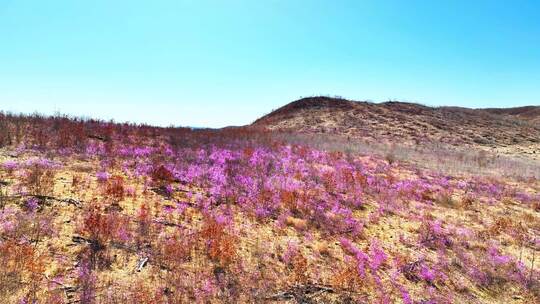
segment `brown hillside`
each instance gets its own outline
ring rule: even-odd
[[[288,130],[312,133],[334,133],[351,137],[359,137],[382,141],[395,141],[415,143],[438,142],[459,146],[478,146],[523,154],[536,154],[540,143],[540,107],[529,107],[502,109],[474,109],[455,107],[432,107],[411,103],[397,102],[373,103],[326,97],[310,97],[295,101],[255,121],[253,125],[273,129]]]
[[[513,116],[517,118],[538,124],[540,123],[540,106],[523,106],[525,107],[507,108],[498,108],[484,109],[487,111],[495,114],[499,114]]]

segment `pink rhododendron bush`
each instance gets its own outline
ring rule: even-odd
[[[535,176],[509,177],[492,174],[450,174],[403,161],[390,161],[382,156],[335,150],[319,150],[308,144],[296,144],[269,132],[243,128],[214,131],[179,128],[160,128],[64,118],[20,117],[2,115],[0,164],[0,303],[487,303],[537,303],[540,297],[540,183]]]

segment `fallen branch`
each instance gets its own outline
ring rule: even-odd
[[[137,268],[136,266],[136,271],[139,272],[141,271],[144,266],[145,266],[149,259],[147,258],[149,257],[145,257],[140,260],[139,260]]]
[[[102,141],[107,141],[107,139],[106,138],[101,136],[95,135],[90,134],[89,136],[88,134],[88,138],[94,139]]]
[[[287,291],[280,292],[265,298],[267,300],[289,300],[293,299],[300,303],[304,303],[306,296],[312,297],[322,293],[335,293],[335,290],[331,286],[309,284],[307,285],[297,285],[292,287]]]
[[[90,240],[80,236],[75,236],[77,235],[73,236],[72,237],[72,242],[79,244],[88,243],[86,244],[91,244],[92,242]]]
[[[81,208],[82,202],[76,200],[72,198],[65,198],[67,199],[58,198],[50,196],[42,195],[27,195],[30,196],[35,197],[39,199],[52,200],[60,202],[67,203],[68,205],[72,205],[78,208]]]
[[[22,194],[20,195],[5,196],[2,198],[7,199],[18,199],[26,197],[31,197],[36,198],[42,200],[50,200],[65,203],[67,203],[68,205],[72,205],[78,208],[82,208],[82,202],[74,199],[72,198],[59,198],[51,196],[43,195],[26,194]]]
[[[179,224],[178,224],[171,222],[159,220],[153,220],[152,223],[170,227],[187,228],[186,226]]]

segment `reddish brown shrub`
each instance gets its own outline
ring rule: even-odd
[[[122,222],[118,217],[118,213],[103,214],[99,208],[95,207],[86,212],[84,217],[83,222],[81,227],[79,227],[79,232],[93,242],[96,242],[95,246],[104,246],[108,241],[112,240],[117,233],[119,226]]]
[[[333,278],[333,285],[341,289],[348,290],[356,290],[360,287],[364,285],[364,282],[358,273],[357,266],[351,262],[342,267]]]
[[[108,196],[116,201],[121,201],[124,197],[124,178],[121,176],[116,175],[108,179],[107,184],[105,190],[105,192]]]
[[[169,268],[174,269],[182,263],[190,260],[192,251],[196,244],[190,237],[180,236],[182,237],[175,237],[160,244],[160,260]]]
[[[143,203],[140,208],[137,215],[137,241],[139,248],[143,244],[149,242],[148,236],[152,233],[152,219],[150,209],[147,204]]]
[[[235,260],[237,252],[237,238],[226,231],[225,225],[218,223],[215,219],[207,218],[201,232],[201,236],[206,243],[207,256],[213,261],[218,263],[224,267],[230,265]]]
[[[160,166],[156,168],[152,171],[151,176],[154,182],[160,185],[162,185],[166,183],[168,183],[174,180],[174,176],[173,175],[165,166],[161,165]]]
[[[4,299],[16,291],[28,285],[29,293],[35,295],[39,281],[42,277],[38,275],[44,271],[44,256],[39,253],[30,243],[19,243],[14,240],[8,240],[0,243],[0,296]]]
[[[306,257],[300,252],[296,254],[292,260],[291,264],[293,271],[293,281],[297,283],[306,283],[308,278],[308,261]]]
[[[285,208],[286,210],[290,210],[294,212],[296,209],[297,194],[296,193],[292,191],[282,190],[280,193],[280,197],[281,203]]]
[[[27,188],[27,190],[30,194],[37,195],[49,195],[53,193],[54,183],[54,178],[55,174],[54,170],[45,167],[36,162],[28,166],[21,178],[21,185]]]

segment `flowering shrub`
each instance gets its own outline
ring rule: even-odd
[[[452,246],[452,240],[448,237],[446,232],[442,227],[441,222],[437,220],[433,221],[434,220],[425,219],[419,229],[419,242],[428,247],[432,249],[444,248]]]
[[[96,175],[97,181],[102,183],[107,181],[109,179],[110,175],[109,173],[105,172],[97,172]]]
[[[5,147],[17,153],[17,161],[2,161],[0,168],[0,296],[8,302],[54,299],[58,302],[107,303],[246,303],[282,300],[337,303],[351,301],[381,303],[415,303],[498,302],[506,290],[512,290],[531,304],[538,298],[538,245],[534,238],[540,228],[538,214],[540,184],[535,180],[519,181],[502,178],[447,174],[396,161],[390,163],[381,156],[318,149],[311,141],[298,145],[283,134],[244,128],[220,130],[196,130],[129,125],[95,121],[53,120],[38,118],[20,118],[25,131],[17,147]]]
[[[8,172],[10,172],[10,173],[16,170],[19,166],[19,164],[15,161],[11,160],[7,160],[2,163],[1,167]]]

